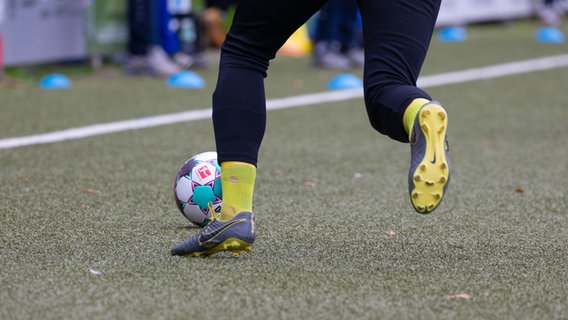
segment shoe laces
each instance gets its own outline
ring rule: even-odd
[[[208,207],[210,214],[209,222],[211,222],[219,217],[220,213],[216,212],[212,201],[208,202]]]

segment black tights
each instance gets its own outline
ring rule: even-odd
[[[256,164],[266,124],[266,106],[264,90],[264,81],[270,61],[292,33],[323,6],[326,0],[239,0],[232,26],[222,47],[218,82],[213,97],[213,123],[219,161],[241,161]],[[364,87],[365,104],[371,125],[379,132],[399,141],[408,142],[408,136],[403,127],[403,114],[407,106],[416,98],[432,99],[427,93],[416,87],[416,82],[429,46],[439,9],[441,0],[357,0],[362,18],[365,54]]]

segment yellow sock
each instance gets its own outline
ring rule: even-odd
[[[412,101],[406,109],[403,116],[403,123],[405,131],[410,135],[417,114],[422,106],[430,101],[426,99],[422,98],[417,98]]]
[[[222,204],[222,208],[221,213],[218,219],[222,221],[230,220],[233,217],[238,213],[244,211],[252,211],[252,207],[254,187],[256,176],[256,167],[251,164],[243,162],[230,161],[221,163]]]

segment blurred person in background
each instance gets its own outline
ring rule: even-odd
[[[316,17],[315,30],[313,38],[314,46],[312,54],[314,66],[326,69],[341,70],[347,70],[353,68],[362,68],[364,63],[364,55],[357,2],[354,0],[329,0],[327,4],[323,6]]]
[[[556,27],[560,25],[564,13],[563,9],[557,0],[543,0],[539,7],[537,9],[537,14],[542,24],[546,26]]]
[[[125,72],[129,75],[154,75],[166,77],[173,75],[181,71],[181,69],[170,57],[164,50],[161,44],[159,19],[157,14],[154,0],[128,0],[128,9],[127,13],[129,38],[128,39],[127,50],[129,55],[125,65]]]
[[[220,48],[225,39],[226,33],[227,31],[225,27],[225,17],[231,6],[236,4],[238,0],[205,0],[205,8],[201,16],[202,21],[205,27],[205,32],[208,42],[209,40],[208,46],[213,47]]]

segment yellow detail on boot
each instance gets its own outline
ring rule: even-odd
[[[254,185],[256,178],[256,167],[252,164],[241,162],[230,161],[221,163],[221,178],[223,199],[222,200],[222,209],[218,219],[222,221],[226,221],[230,219],[240,212],[244,211],[248,211],[252,212],[252,206],[254,189]]]
[[[406,109],[403,116],[403,122],[404,128],[408,135],[410,136],[412,131],[412,127],[413,127],[416,116],[419,112],[420,108],[430,101],[426,99],[422,98],[417,98],[412,101]]]

